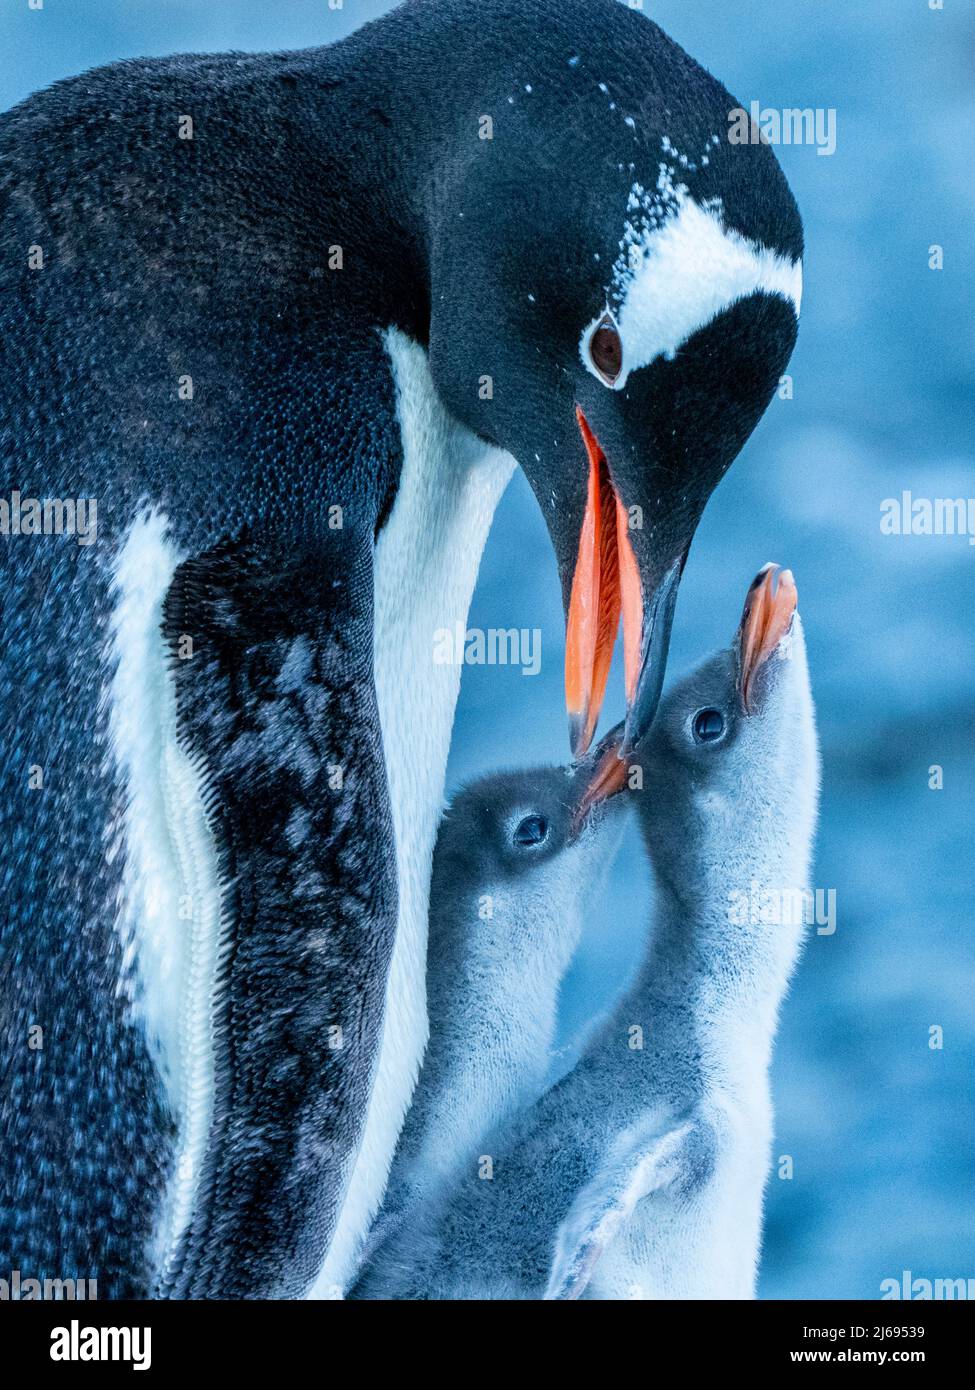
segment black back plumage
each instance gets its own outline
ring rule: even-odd
[[[144,1295],[153,1287],[146,1247],[173,1162],[174,1130],[144,1038],[120,999],[121,947],[113,926],[121,889],[121,858],[106,855],[106,830],[122,817],[124,793],[110,753],[106,710],[112,565],[129,526],[143,503],[165,510],[178,548],[196,559],[180,576],[168,610],[192,634],[213,615],[187,611],[227,573],[226,544],[241,545],[240,593],[264,555],[290,553],[278,576],[282,606],[300,594],[321,682],[336,678],[336,700],[317,735],[375,773],[380,803],[367,808],[375,868],[389,839],[371,681],[369,620],[340,603],[328,628],[331,577],[347,535],[367,546],[392,497],[399,460],[389,369],[376,329],[387,311],[357,302],[370,262],[354,254],[329,278],[327,245],[356,236],[356,217],[323,159],[300,188],[292,172],[298,125],[286,60],[226,58],[127,64],[59,85],[3,117],[0,453],[4,495],[98,499],[98,540],[88,548],[65,536],[5,540],[2,553],[5,647],[1,682],[6,863],[2,948],[3,1140],[0,1254],[26,1277],[94,1277],[102,1297]],[[284,1114],[299,1082],[320,1058],[296,1019],[268,1046],[274,1005],[246,1035],[223,1032],[238,1048],[220,1073],[253,1096],[247,1115],[263,1138],[238,1166],[234,1212],[253,1223],[240,1237],[233,1268],[211,1242],[204,1271],[194,1277],[183,1259],[180,1288],[197,1292],[298,1291],[315,1273],[285,1203],[307,1207],[306,1237],[326,1239],[301,1178],[284,1175],[283,1147],[299,1138],[323,1086],[306,1090],[289,1135],[263,1115],[252,1063],[261,1050]],[[337,1110],[361,1119],[392,927],[391,904],[384,901],[371,954],[368,932],[333,944],[356,1003],[372,1010],[325,1070]],[[355,1132],[336,1134],[327,1125],[296,1167],[319,1172],[325,1153],[341,1176]],[[289,1277],[262,1262],[259,1245],[275,1200],[275,1223],[289,1229]],[[250,593],[255,663],[281,638],[264,597]],[[301,927],[278,916],[280,980],[293,992],[307,972],[287,954]],[[253,140],[278,151],[279,163],[262,178],[244,176]],[[350,898],[388,893],[388,881],[374,872],[344,887]],[[311,816],[321,856],[337,847],[318,819],[336,802],[331,792]],[[310,1008],[328,999],[328,970],[303,997]],[[361,1068],[356,1085],[337,1082],[346,1055]],[[178,141],[177,120],[195,112],[194,141]],[[344,532],[328,529],[328,507],[343,508]],[[193,376],[193,401],[178,399],[178,377]],[[28,791],[28,770],[43,766],[44,790]],[[31,245],[44,249],[44,270],[26,268]],[[198,1218],[211,1238],[221,1219],[210,1208]],[[28,1029],[43,1026],[43,1051],[28,1048]],[[231,965],[254,982],[243,946]],[[273,804],[260,834],[279,829]],[[396,302],[408,307],[414,291],[400,284]],[[248,786],[256,792],[263,769],[255,765]],[[337,1201],[337,1179],[318,1203]],[[224,821],[223,853],[236,850]]]

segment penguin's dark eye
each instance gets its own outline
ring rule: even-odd
[[[600,322],[593,334],[589,344],[590,357],[597,372],[607,384],[612,385],[618,378],[622,369],[622,343],[617,327],[607,314]]]
[[[514,830],[513,837],[514,843],[520,846],[535,846],[541,844],[548,835],[548,824],[544,817],[537,815],[530,815],[521,820]]]
[[[716,741],[723,735],[725,728],[724,716],[717,709],[708,708],[698,711],[693,720],[693,733],[696,741],[703,743],[708,743]]]

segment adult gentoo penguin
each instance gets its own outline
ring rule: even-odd
[[[21,532],[3,545],[6,648],[0,697],[8,902],[2,958],[4,1035],[2,1255],[23,1272],[97,1277],[100,1292],[236,1297],[340,1290],[379,1198],[425,1042],[424,959],[429,872],[459,670],[431,660],[434,633],[464,619],[491,514],[516,460],[532,482],[552,537],[567,607],[566,688],[576,752],[591,741],[621,611],[627,655],[628,744],[637,745],[657,702],[677,578],[704,502],[766,407],[795,340],[801,220],[770,148],[725,141],[731,95],[643,17],[606,0],[416,0],[331,48],[275,55],[184,57],[126,62],[53,86],[0,121],[0,431],[9,497],[98,500],[98,543]]]
[[[376,1251],[355,1291],[357,1297],[484,1298],[749,1298],[754,1292],[771,1134],[768,1066],[779,1006],[799,952],[818,793],[818,756],[809,675],[792,576],[768,566],[750,589],[738,635],[730,648],[709,658],[665,695],[639,757],[644,785],[630,794],[640,814],[657,888],[653,931],[635,983],[574,1068],[521,1117],[482,1141],[494,1160],[490,1182],[458,1164],[439,1199],[420,1208]]]
[[[617,757],[623,726],[619,726],[571,768],[540,767],[485,775],[455,795],[438,831],[431,876],[427,986],[430,1037],[420,1075],[392,1165],[383,1205],[369,1244],[374,1245],[461,1166],[477,1167],[484,1134],[540,1096],[551,1066],[560,986],[579,941],[588,909],[602,888],[623,832],[625,799],[614,795],[625,786],[626,764]]]

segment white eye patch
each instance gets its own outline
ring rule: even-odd
[[[629,196],[628,212],[637,214],[628,220],[605,303],[583,331],[578,349],[585,365],[608,389],[623,390],[630,372],[647,365],[662,355],[671,359],[684,342],[735,303],[759,291],[783,297],[799,312],[802,288],[802,265],[724,226],[720,206],[695,202],[683,186],[667,188],[665,206],[635,183]],[[610,385],[595,368],[590,353],[591,338],[607,312],[615,319],[623,343],[622,370]]]

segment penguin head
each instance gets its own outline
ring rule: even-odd
[[[475,58],[464,72],[472,115],[467,138],[454,142],[435,195],[431,241],[430,365],[435,385],[450,410],[481,437],[515,456],[531,484],[549,529],[560,572],[567,627],[565,689],[575,756],[591,746],[622,617],[627,708],[626,751],[636,748],[650,726],[660,692],[677,587],[694,531],[708,498],[769,404],[794,345],[800,294],[802,235],[799,213],[772,151],[765,143],[731,144],[729,118],[739,103],[643,15],[606,0],[545,4],[542,24],[534,7],[493,0]],[[523,47],[528,10],[536,43]]]
[[[813,704],[803,632],[792,573],[769,564],[757,575],[748,592],[741,623],[731,647],[710,657],[664,696],[640,760],[645,773],[642,794],[636,799],[648,852],[660,876],[677,890],[713,896],[717,892],[748,891],[753,879],[784,888],[805,881],[817,807],[819,767]]]
[[[474,916],[478,923],[470,947],[517,960],[509,954],[514,949],[541,955],[554,962],[563,957],[558,945],[573,946],[581,925],[580,909],[608,871],[622,836],[626,796],[616,794],[624,789],[626,765],[617,757],[623,730],[621,724],[571,768],[544,767],[491,774],[470,784],[455,796],[441,823],[434,855],[430,912],[431,948],[436,953],[443,938],[469,932]]]
[[[590,852],[608,828],[619,823],[626,799],[616,794],[625,790],[626,765],[618,756],[624,728],[621,723],[579,760],[568,767],[542,767],[492,773],[469,784],[454,797],[442,820],[435,851],[437,860],[464,865],[469,882],[514,881],[536,876],[543,866],[575,852]]]

